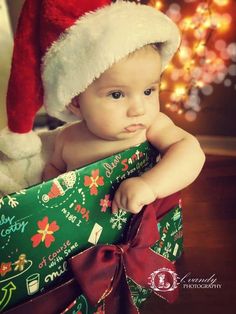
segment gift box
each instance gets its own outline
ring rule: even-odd
[[[112,243],[123,252],[124,246],[117,245],[123,242],[129,231],[131,222],[133,218],[131,214],[122,210],[115,214],[111,214],[111,204],[114,193],[122,180],[132,176],[138,176],[155,165],[159,158],[159,154],[149,143],[145,142],[137,146],[77,170],[66,173],[54,179],[4,197],[0,199],[0,245],[1,249],[0,268],[0,310],[4,311],[22,303],[27,304],[27,300],[41,300],[45,294],[48,298],[62,289],[70,290],[74,275],[73,268],[81,262],[73,258],[81,252],[89,253],[91,249]],[[156,205],[160,207],[158,222],[156,228],[160,234],[160,239],[153,245],[151,250],[158,256],[163,256],[173,262],[182,252],[182,233],[181,210],[176,197],[171,202],[165,201],[165,206],[161,206],[161,201]],[[104,312],[105,305],[104,300],[91,305],[88,295],[76,288],[76,299],[72,302],[68,299],[62,304],[69,304],[68,311],[74,311],[86,313]],[[129,286],[133,302],[138,307],[150,293],[149,289],[143,288],[127,275],[125,279]],[[153,291],[153,274],[150,272],[150,287]],[[59,313],[52,309],[48,313]],[[72,267],[69,267],[69,260],[72,260]],[[165,209],[163,214],[160,218],[163,207]],[[80,283],[87,280],[80,278]],[[93,258],[88,257],[88,262]]]

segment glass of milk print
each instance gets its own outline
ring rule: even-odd
[[[26,284],[28,295],[32,295],[36,293],[39,289],[39,283],[40,275],[37,273],[31,275],[27,278],[26,279]]]

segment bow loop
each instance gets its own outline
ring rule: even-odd
[[[119,251],[115,245],[99,245],[90,248],[74,256],[70,259],[70,263],[75,279],[79,284],[82,290],[91,304],[95,306],[102,299],[108,294],[111,289],[112,285],[112,281],[117,271],[120,266],[120,254],[117,254]],[[95,289],[91,289],[91,287],[96,287]]]

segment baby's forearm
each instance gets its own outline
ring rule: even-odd
[[[196,178],[200,172],[203,166],[205,160],[205,156],[197,140],[194,137],[190,136],[172,145],[165,153],[163,157],[159,163],[153,168],[148,171],[141,176],[152,189],[157,198],[162,198],[174,193],[184,188],[193,182]]]
[[[61,174],[62,172],[53,165],[54,164],[48,163],[45,167],[43,173],[42,178],[45,182],[46,181],[50,179],[54,178]]]

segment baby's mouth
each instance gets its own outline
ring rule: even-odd
[[[142,124],[132,124],[125,128],[126,131],[130,133],[136,132],[136,131],[141,129],[145,129],[145,126]]]

